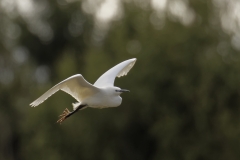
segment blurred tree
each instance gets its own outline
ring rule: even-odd
[[[23,1],[13,1],[2,0],[0,4],[0,66],[1,99],[0,116],[0,159],[36,159],[49,159],[53,160],[70,159],[192,159],[239,159],[240,155],[238,150],[240,142],[239,131],[239,83],[240,77],[238,73],[239,63],[239,56],[237,30],[231,31],[224,21],[227,16],[228,7],[232,7],[240,3],[236,1],[197,1],[193,0],[143,1],[98,1],[94,2],[90,0],[78,1],[66,1],[62,0],[54,1],[30,1],[23,5]],[[59,126],[54,123],[63,109],[70,106],[74,99],[64,93],[58,93],[36,108],[31,108],[27,105],[56,83],[76,73],[81,73],[92,84],[101,74],[114,65],[124,60],[135,56],[139,60],[126,78],[116,79],[115,85],[124,88],[131,89],[131,93],[123,95],[123,102],[120,107],[101,110],[91,109],[85,109]],[[113,19],[100,17],[103,12]],[[112,5],[118,12],[114,13]]]

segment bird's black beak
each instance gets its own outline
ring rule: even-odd
[[[117,91],[121,92],[131,92],[129,90],[125,89],[121,89]]]

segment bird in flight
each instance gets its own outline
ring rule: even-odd
[[[93,85],[86,81],[81,74],[77,74],[70,77],[62,81],[54,86],[33,102],[29,106],[35,107],[43,102],[52,95],[58,91],[61,90],[69,94],[78,101],[72,104],[73,106],[73,111],[70,111],[66,108],[63,112],[59,117],[61,118],[56,122],[61,124],[64,120],[71,116],[79,110],[84,109],[88,107],[97,108],[101,108],[116,107],[120,105],[122,101],[120,94],[124,92],[129,92],[129,90],[119,88],[114,86],[115,77],[119,77],[127,75],[127,74],[134,65],[136,61],[136,57],[122,62],[110,69],[97,79],[97,80]]]

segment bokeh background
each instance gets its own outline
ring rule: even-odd
[[[161,160],[214,160],[240,160],[240,27],[240,0],[234,0],[64,0],[0,0],[0,160],[40,160],[44,159],[55,160],[77,159],[100,160]],[[115,85],[132,91],[122,95],[123,103],[119,108],[99,109],[85,109],[70,118],[61,125],[56,124],[58,117],[66,107],[72,108],[71,103],[76,101],[71,97],[63,92],[58,92],[38,107],[32,108],[28,105],[41,95],[53,85],[74,74],[81,73],[90,83],[94,83],[97,78],[108,69],[120,62],[134,57],[138,59],[135,65],[127,76],[115,80]]]

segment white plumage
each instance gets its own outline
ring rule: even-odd
[[[88,107],[98,108],[115,107],[119,106],[122,100],[120,96],[121,92],[128,91],[114,86],[115,77],[120,77],[126,75],[134,65],[136,61],[136,57],[122,62],[110,69],[106,72],[100,77],[98,79],[93,85],[86,81],[81,74],[74,75],[66,79],[54,86],[33,102],[29,106],[35,107],[43,102],[52,95],[58,91],[61,90],[69,94],[73,97],[79,102],[73,103],[73,107],[74,111],[70,112],[66,109],[62,115],[61,114],[62,118],[57,122],[61,122],[78,110]]]

